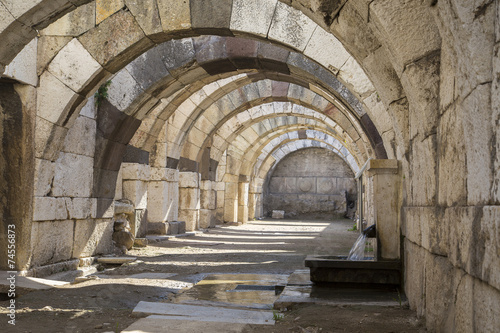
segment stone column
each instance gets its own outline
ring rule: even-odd
[[[179,172],[179,220],[185,221],[186,227],[186,231],[192,231],[199,228],[200,197],[200,190],[199,186],[201,179],[201,175],[196,172]]]
[[[148,205],[148,183],[150,176],[150,167],[151,166],[137,163],[122,163],[122,186],[123,198],[129,200],[134,207],[135,211],[135,217],[130,220],[132,234],[136,237],[144,237],[148,226],[144,225],[143,226],[145,213]]]
[[[7,83],[0,83],[0,198],[0,250],[0,270],[13,270],[24,271],[29,269],[31,254],[31,242],[33,203],[35,152],[34,130],[36,107],[36,93],[34,87]],[[15,232],[16,253],[15,257],[8,257],[9,231],[12,236]],[[7,259],[13,259],[15,267],[9,266]]]
[[[224,221],[229,223],[238,221],[238,182],[225,182],[224,205]]]
[[[247,223],[248,221],[248,207],[249,199],[248,201],[249,193],[249,183],[247,182],[240,182],[238,185],[238,221],[242,222],[243,223]]]
[[[366,198],[373,214],[374,219],[376,223],[377,233],[379,258],[384,259],[400,259],[400,230],[399,215],[401,206],[400,197],[400,186],[401,182],[397,160],[392,160],[382,159],[380,160],[370,160],[369,164],[364,175],[368,183],[372,183],[371,193]]]
[[[258,181],[254,181],[249,187],[248,211],[248,219],[251,220],[262,217],[263,213],[262,200],[262,185],[260,185]]]
[[[206,181],[201,181],[200,192],[200,228],[207,228],[214,227],[216,223],[215,217],[216,201],[216,192],[212,188],[213,182],[209,180],[204,180]]]

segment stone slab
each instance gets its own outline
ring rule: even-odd
[[[101,257],[103,258],[99,258],[96,260],[100,263],[113,264],[120,264],[129,263],[134,261],[138,258],[134,257]]]
[[[251,324],[270,325],[274,325],[273,315],[273,311],[254,311],[248,310],[230,309],[222,307],[213,307],[193,305],[146,302],[140,301],[131,314],[133,315],[153,314],[175,316],[184,316],[191,320],[194,320],[210,322],[214,321],[218,322],[233,323],[242,323]]]
[[[272,213],[272,218],[275,219],[283,219],[284,217],[285,211],[283,210],[273,210]]]
[[[175,273],[138,273],[140,274],[135,274],[128,277],[128,278],[143,279],[166,279],[173,276],[178,275]]]
[[[57,281],[53,280],[31,277],[18,276],[14,274],[15,277],[16,293],[21,294],[28,291],[35,290],[43,290],[61,286],[69,284],[68,282]],[[0,271],[0,292],[7,292],[9,289],[10,281],[6,279],[14,275],[6,271]]]
[[[229,326],[227,323],[213,322],[192,321],[189,319],[179,320],[181,319],[170,319],[169,317],[159,316],[151,316],[139,320],[121,332],[128,333],[163,332],[167,326],[170,332],[187,332],[212,333],[226,332],[231,333],[242,332],[246,324],[233,324]]]

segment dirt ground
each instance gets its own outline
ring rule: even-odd
[[[127,254],[138,258],[136,262],[115,267],[109,266],[99,274],[99,279],[68,285],[55,289],[30,292],[16,299],[16,326],[7,325],[7,301],[0,301],[1,332],[18,332],[47,333],[66,332],[70,333],[85,332],[120,332],[138,319],[130,315],[138,301],[167,302],[210,274],[217,273],[290,274],[297,269],[304,269],[304,259],[307,254],[336,255],[347,255],[358,234],[349,230],[353,223],[349,220],[324,221],[272,220],[261,220],[242,225],[224,226],[211,229],[193,236],[152,243],[147,248],[134,248]],[[246,332],[425,332],[425,322],[408,309],[400,307],[354,306],[332,306],[311,304],[295,306],[277,315],[279,319],[275,326],[248,325]],[[142,273],[156,273],[160,278],[139,278],[133,276]]]

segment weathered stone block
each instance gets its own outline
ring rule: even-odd
[[[63,221],[58,221],[54,222],[50,221],[40,222],[34,222],[32,225],[31,240],[33,257],[31,262],[33,266],[38,266],[55,263],[61,261],[70,259],[72,256],[74,233],[74,221],[68,220]]]
[[[179,187],[184,188],[198,188],[201,180],[201,174],[200,174],[196,172],[179,172]]]
[[[168,192],[167,213],[167,220],[170,221],[175,221],[178,219],[179,199],[179,190],[178,183],[176,182],[169,182],[168,187]]]
[[[425,264],[426,251],[421,247],[413,243],[406,239],[405,242],[405,258],[404,256],[405,264],[405,294],[407,295],[409,302],[411,308],[417,310],[417,315],[422,316],[425,314],[425,272],[422,268]]]
[[[81,92],[86,89],[88,90],[87,85],[95,80],[97,81],[105,75],[100,64],[94,60],[94,59],[77,39],[73,39],[60,50],[54,58],[48,67],[48,71],[51,73],[67,86],[76,92]]]
[[[61,153],[59,158],[55,164],[55,174],[53,184],[52,193],[54,196],[77,197],[90,197],[93,183],[93,158],[85,156],[68,153]],[[80,172],[75,173],[76,169]]]
[[[147,232],[148,215],[148,211],[144,209],[136,209],[134,212],[134,219],[131,223],[131,230],[135,237],[145,237]]]
[[[438,202],[442,205],[449,206],[466,205],[467,201],[467,189],[466,184],[467,180],[466,173],[466,163],[465,146],[463,138],[463,130],[462,119],[463,115],[460,108],[454,106],[444,113],[441,119],[438,130],[439,140],[439,185]]]
[[[481,230],[479,234],[475,234],[476,239],[474,240],[476,244],[482,244],[482,246],[476,246],[475,260],[476,264],[481,270],[480,278],[498,290],[500,290],[500,217],[500,206],[485,206],[483,209],[483,215],[481,221]]]
[[[143,0],[139,1],[135,0],[124,0],[127,7],[132,13],[146,35],[151,35],[162,32],[161,23],[159,14],[156,2],[156,0]]]
[[[200,209],[200,213],[199,222],[200,228],[205,228],[203,229],[215,227],[216,223],[215,216],[215,210],[205,209]]]
[[[229,29],[231,17],[231,8],[234,7],[233,0],[215,0],[201,1],[191,0],[190,5],[192,28],[195,29],[199,29],[206,33],[210,32],[210,29]]]
[[[142,89],[145,90],[157,83],[162,81],[166,77],[170,75],[162,60],[162,55],[159,48],[156,47],[150,50],[149,50],[138,57],[126,66],[126,69],[139,84]]]
[[[95,7],[96,5],[96,24],[99,24],[110,16],[112,15],[124,7],[124,1],[122,0],[96,0]]]
[[[273,0],[246,1],[242,0],[234,0],[233,2],[230,27],[233,32],[237,32],[250,33],[266,37],[272,20],[277,1]]]
[[[36,62],[31,60],[36,59],[37,53],[37,39],[35,38],[22,49],[5,69],[3,76],[12,78],[22,83],[28,84],[36,87],[38,83],[37,70]]]
[[[50,192],[53,179],[54,175],[55,165],[53,162],[46,160],[37,158],[35,161],[35,174],[34,172],[35,177],[34,186],[34,195],[41,197],[46,196]]]
[[[147,165],[136,163],[122,163],[122,179],[125,180],[137,180],[148,181],[150,177],[150,173],[151,169],[149,165]]]
[[[454,321],[454,331],[459,332],[474,332],[474,299],[473,295],[474,291],[474,278],[467,274],[465,274],[461,271],[457,271],[460,276],[458,279],[458,284],[455,297],[456,301],[454,305],[455,316]]]
[[[350,57],[343,65],[340,69],[338,77],[349,86],[352,87],[353,92],[360,96],[362,96],[374,91],[375,89],[373,85],[359,64],[354,58]]]
[[[46,68],[46,67],[52,60],[55,56],[68,42],[72,40],[72,37],[54,36],[42,36],[38,38],[37,63],[37,72],[40,76]]]
[[[52,74],[48,72],[44,72],[40,78],[40,86],[37,90],[37,116],[38,116],[54,124],[63,125],[74,103],[76,103],[81,97],[61,82]]]
[[[34,196],[33,221],[40,221],[61,220],[68,219],[68,215],[65,204],[65,198],[40,197]]]
[[[73,126],[69,130],[66,136],[64,143],[63,151],[69,153],[94,157],[95,147],[96,124],[95,120],[84,117],[78,117]]]
[[[490,112],[491,108],[490,93],[491,95],[491,84],[482,84],[475,89],[463,100],[463,115],[464,133],[469,139],[464,140],[466,152],[467,178],[467,199],[468,205],[474,205],[483,204],[491,200],[491,184],[493,183],[491,165],[491,157],[493,153],[491,147],[490,141],[492,136],[492,125]]]
[[[133,206],[137,209],[146,209],[148,200],[148,191],[147,193],[148,187],[146,182],[135,180],[124,180],[123,183],[123,197],[131,201]]]
[[[169,194],[168,192],[169,188],[169,184],[165,181],[152,181],[147,183],[148,189],[148,200],[147,204],[148,212],[148,221],[153,222],[162,222],[167,221],[168,209]]]
[[[436,200],[436,176],[437,170],[436,135],[432,135],[423,140],[414,140],[410,158],[410,165],[412,165],[410,172],[410,176],[411,192],[409,206],[427,206],[435,204]]]
[[[157,0],[158,8],[161,20],[163,31],[167,32],[176,30],[191,29],[190,1],[162,0]]]
[[[128,71],[125,69],[117,73],[117,75],[113,78],[111,83],[108,89],[108,101],[113,105],[120,111],[124,111],[132,105],[138,96],[139,97],[143,92],[143,91],[140,85]]]
[[[99,254],[106,254],[111,252],[113,248],[112,238],[113,230],[113,221],[109,219],[91,219],[87,220],[83,220],[75,221],[75,236],[74,238],[75,242],[73,246],[73,257],[78,258],[92,256]]]
[[[479,332],[495,332],[500,326],[500,318],[498,315],[498,309],[500,309],[500,293],[498,289],[493,288],[487,284],[479,280],[475,279],[474,282],[473,304],[474,316],[474,331]]]
[[[195,188],[186,188],[180,187],[179,190],[179,208],[182,209],[199,209],[200,207],[200,202],[199,189]]]
[[[67,213],[68,211],[68,219],[84,219],[95,218],[97,214],[97,200],[93,198],[65,198]]]
[[[78,36],[82,34],[95,26],[96,16],[95,6],[94,2],[77,7],[74,11],[72,11],[51,24],[39,32],[43,36]]]
[[[146,38],[142,30],[130,12],[120,11],[104,21],[96,27],[79,37],[79,41],[98,62],[110,72],[115,72],[132,60],[134,51],[146,48],[152,44],[150,40]],[[127,52],[127,56],[123,55]]]
[[[199,210],[179,209],[179,219],[184,221],[186,226],[186,231],[193,231],[198,229],[199,227]]]
[[[461,268],[467,272],[472,273],[474,269],[474,263],[477,259],[475,257],[475,249],[477,245],[476,241],[481,227],[480,215],[481,217],[483,211],[479,208],[473,207],[456,207],[446,209],[445,214],[445,218],[449,221],[449,259],[453,265]]]

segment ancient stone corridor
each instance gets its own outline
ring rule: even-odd
[[[500,4],[498,0],[75,0],[0,0],[0,269],[15,282],[3,278],[1,294],[12,306],[12,318],[5,316],[5,325],[15,330],[16,298],[11,290],[22,277],[42,278],[61,272],[89,268],[106,255],[124,255],[158,237],[171,237],[245,224],[269,217],[324,219],[360,217],[356,228],[377,225],[377,261],[391,260],[402,264],[402,285],[410,308],[431,332],[497,332],[500,325],[500,127],[499,77]]]

